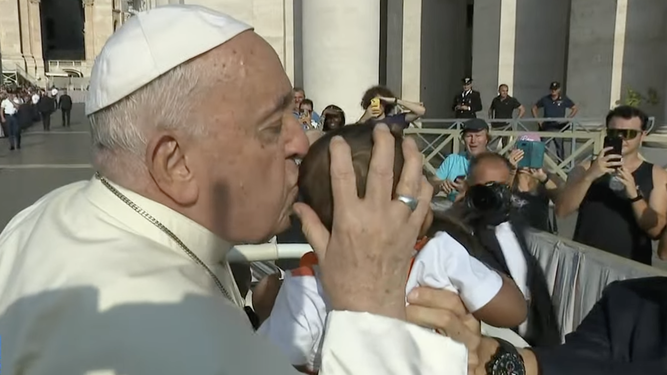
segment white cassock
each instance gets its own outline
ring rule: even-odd
[[[0,235],[0,330],[3,374],[41,375],[119,374],[128,375],[189,375],[206,374],[271,375],[294,374],[295,370],[277,348],[254,333],[241,307],[242,301],[225,260],[230,245],[196,223],[164,206],[116,186],[118,190],[168,228],[217,275],[231,295],[232,301],[225,298],[207,273],[189,257],[173,239],[118,198],[96,178],[57,189],[17,215]],[[404,322],[365,313],[333,311],[327,323],[321,374],[402,374],[465,375],[467,367],[467,354],[464,346],[449,339]]]

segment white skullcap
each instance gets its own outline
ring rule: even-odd
[[[253,29],[252,27],[227,15],[216,12],[204,7],[192,5],[169,5],[139,13],[131,18],[109,38],[95,62],[92,71],[85,106],[86,116],[113,105],[172,69],[223,44],[244,31]]]

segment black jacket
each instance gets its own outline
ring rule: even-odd
[[[68,111],[72,109],[72,100],[70,96],[66,94],[64,94],[59,98],[58,105],[58,106],[61,110]]]
[[[652,277],[615,282],[606,287],[603,295],[576,330],[567,336],[564,344],[554,348],[532,348],[540,365],[540,375],[625,375],[629,374],[654,375],[667,374],[667,277]]]
[[[456,118],[476,118],[476,113],[483,109],[481,98],[479,91],[472,90],[466,95],[462,92],[456,95],[453,100],[452,109],[454,112]],[[469,106],[471,110],[458,110],[455,108],[459,105]]]
[[[39,112],[45,114],[49,114],[55,111],[56,107],[56,103],[54,99],[48,96],[42,96],[37,104],[37,108]]]

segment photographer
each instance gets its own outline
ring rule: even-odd
[[[487,152],[476,156],[471,162],[467,183],[469,187],[465,192],[465,196],[451,208],[450,214],[470,227],[484,251],[479,254],[472,254],[491,267],[512,277],[523,293],[529,306],[528,319],[517,328],[518,333],[532,346],[546,346],[560,343],[560,333],[548,290],[545,278],[539,265],[528,249],[525,239],[526,227],[513,211],[511,186],[513,166],[506,158],[495,153]]]
[[[583,163],[572,171],[565,187],[556,202],[555,209],[557,217],[565,217],[578,210],[578,216],[573,240],[617,255],[650,265],[652,261],[652,240],[660,236],[665,226],[665,214],[667,210],[667,172],[641,158],[639,151],[647,130],[648,116],[639,109],[628,106],[619,106],[609,112],[606,118],[607,138],[622,140],[620,154],[610,153],[611,147],[604,148],[594,161]]]
[[[393,131],[401,131],[409,127],[410,124],[426,114],[426,108],[421,104],[398,99],[391,90],[383,86],[374,86],[367,90],[362,97],[361,105],[365,112],[357,123],[364,123],[368,122],[375,123],[383,123],[389,126]]]

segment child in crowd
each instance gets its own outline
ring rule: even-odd
[[[439,232],[432,239],[416,239],[415,254],[410,274],[406,276],[406,293],[418,286],[444,288],[458,292],[467,308],[477,319],[497,327],[515,327],[526,319],[527,310],[526,301],[514,281],[500,275],[472,257],[464,247],[446,232]],[[319,276],[316,256],[312,253],[304,255],[300,268],[287,272],[268,319],[260,327],[258,331],[282,348],[294,366],[302,372],[315,373],[319,370],[321,350],[327,314],[330,310]],[[300,165],[299,186],[304,202],[311,206],[325,226],[330,230],[333,219],[333,205],[331,188],[329,146],[332,136],[342,136],[350,146],[359,197],[365,196],[366,183],[373,146],[372,136],[374,125],[365,124],[344,127],[327,133],[314,143]],[[400,178],[403,162],[401,135],[395,134],[394,190]],[[424,235],[432,223],[432,213],[429,214],[422,228]]]

